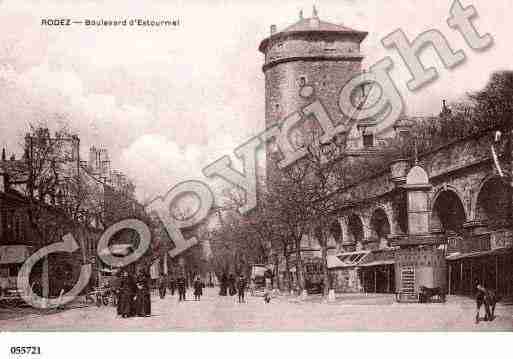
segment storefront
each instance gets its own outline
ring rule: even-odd
[[[395,268],[394,270],[395,262],[394,255],[395,251],[391,250],[379,250],[377,251],[373,251],[367,255],[363,261],[359,265],[359,274],[364,292],[369,293],[395,293]]]
[[[344,252],[337,255],[328,256],[328,268],[332,287],[336,293],[349,293],[362,292],[363,290],[362,284],[360,279],[358,265],[371,251],[356,251],[354,252]]]
[[[513,248],[502,248],[498,249],[479,252],[460,254],[453,254],[447,257],[448,265],[448,294],[469,295],[474,294],[476,285],[479,283],[489,289],[493,289],[501,296],[513,296]]]

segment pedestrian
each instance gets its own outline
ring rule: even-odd
[[[232,272],[229,276],[228,280],[229,290],[229,294],[230,296],[234,296],[237,293],[236,288],[236,283],[235,277],[233,273]]]
[[[176,281],[179,297],[179,301],[185,301],[186,299],[186,281],[184,276],[182,275],[180,275],[177,279],[177,283]]]
[[[136,286],[137,286],[136,297],[136,315],[142,317],[142,316],[147,317],[151,316],[151,305],[150,282],[150,278],[149,274],[145,271],[141,271],[137,277]]]
[[[170,280],[170,286],[171,294],[173,297],[175,292],[176,286],[176,280],[174,276],[172,276]]]
[[[164,299],[166,294],[166,289],[167,285],[166,276],[162,273],[159,277],[157,281],[157,285],[159,290],[159,295],[161,299]]]
[[[226,273],[223,273],[221,277],[220,290],[219,296],[226,296],[227,294],[228,279]]]
[[[241,274],[238,281],[237,285],[238,293],[238,302],[240,303],[244,303],[245,301],[245,297],[246,281],[243,275]]]
[[[132,276],[127,272],[123,271],[121,275],[120,296],[118,303],[117,312],[122,318],[126,318],[132,315],[134,306],[135,287],[135,283]]]
[[[203,293],[203,284],[199,276],[197,276],[193,284],[194,288],[194,294],[195,300],[199,301]]]
[[[476,300],[476,315],[475,320],[476,324],[479,323],[480,319],[480,309],[484,304],[485,310],[485,315],[484,320],[487,321],[488,319],[490,310],[489,305],[487,299],[486,301],[487,292],[486,288],[480,284],[477,284],[476,289],[477,289]]]

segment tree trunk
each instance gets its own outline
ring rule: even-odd
[[[276,286],[277,289],[280,289],[279,269],[279,260],[277,256],[276,255],[275,268]]]
[[[285,271],[287,278],[286,282],[287,284],[287,289],[290,293],[291,287],[291,279],[290,272],[289,253],[286,246],[284,248],[285,270]]]
[[[300,246],[301,239],[296,239],[295,243],[296,245],[296,253],[297,257],[296,262],[296,270],[298,286],[301,291],[305,289],[304,277],[303,266],[303,262],[301,252],[301,244]]]
[[[323,279],[323,295],[326,296],[328,295],[330,289],[329,276],[327,262],[327,239],[324,233],[322,235],[321,251],[322,257]]]

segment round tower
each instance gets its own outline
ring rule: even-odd
[[[338,107],[338,97],[342,88],[346,82],[361,71],[361,62],[363,57],[360,51],[360,45],[367,35],[367,32],[357,31],[341,25],[333,24],[320,20],[315,9],[311,18],[303,18],[301,12],[299,21],[278,33],[275,25],[271,25],[271,35],[260,43],[259,49],[265,56],[265,63],[262,68],[265,75],[266,115],[266,126],[269,126],[304,107],[317,99],[321,101],[333,121],[338,122],[343,121],[343,115]]]

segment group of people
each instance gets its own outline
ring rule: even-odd
[[[476,289],[477,289],[476,302],[476,318],[475,316],[476,325],[480,320],[480,310],[482,306],[484,306],[485,312],[484,321],[493,321],[495,314],[495,308],[497,303],[499,299],[493,290],[487,289],[481,284],[477,284]]]
[[[169,286],[171,290],[171,295],[174,295],[175,290],[177,290],[179,297],[179,301],[186,301],[187,283],[186,278],[182,275],[174,279],[167,280],[167,277],[163,274],[161,274],[157,281],[157,286],[159,291],[159,295],[161,299],[165,298],[167,287]],[[203,282],[199,276],[196,276],[193,282],[194,296],[194,300],[199,300],[203,294],[203,289],[205,286]]]
[[[242,274],[237,280],[233,274],[228,275],[223,274],[221,278],[220,285],[220,289],[219,296],[233,295],[238,294],[238,299],[239,303],[245,302],[245,293],[247,285],[247,281]]]
[[[123,271],[121,275],[121,281],[119,289],[119,298],[117,308],[117,314],[123,318],[134,317],[134,316],[147,317],[151,316],[151,302],[150,283],[151,279],[149,274],[145,271],[140,271],[135,277],[126,271]]]

